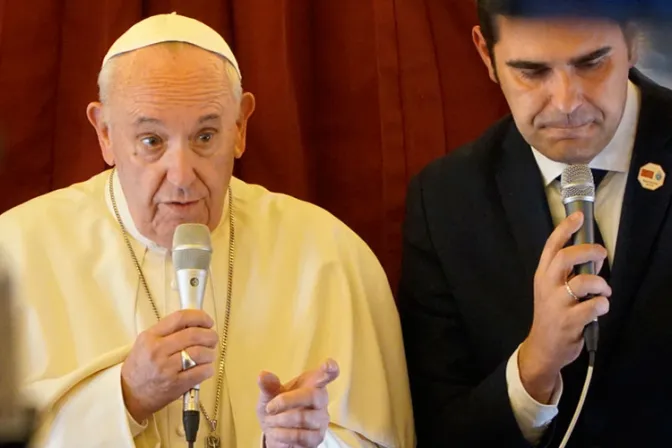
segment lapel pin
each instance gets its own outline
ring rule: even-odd
[[[660,188],[664,184],[665,176],[666,176],[665,172],[660,165],[649,163],[640,168],[639,172],[638,179],[642,187],[648,190],[654,191]]]

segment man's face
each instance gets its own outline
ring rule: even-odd
[[[225,62],[219,57],[199,48],[187,45],[176,47],[157,45],[120,56],[111,79],[107,104],[92,103],[89,107],[89,117],[97,130],[104,157],[108,164],[117,166],[121,185],[136,227],[144,236],[170,249],[175,228],[181,223],[201,223],[214,230],[221,218],[228,185],[232,175],[234,159],[241,156],[244,150],[246,122],[253,110],[254,100],[248,93],[239,104],[225,74]]]
[[[569,20],[549,20],[514,18],[499,16],[497,20],[499,39],[494,48],[494,66],[478,27],[474,29],[474,40],[493,80],[499,83],[510,108],[517,127],[528,143],[552,160],[568,163],[588,163],[610,142],[620,123],[626,100],[629,69],[635,64],[636,52],[627,41],[619,24],[605,21],[573,19]]]

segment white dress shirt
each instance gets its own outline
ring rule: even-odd
[[[602,235],[608,254],[608,263],[613,264],[623,200],[636,133],[641,102],[639,89],[629,81],[626,103],[622,119],[612,140],[590,163],[589,167],[609,171],[596,191],[595,219]],[[550,404],[546,405],[539,403],[529,395],[522,384],[518,368],[518,348],[507,362],[506,377],[509,396],[514,415],[525,438],[531,443],[537,444],[547,428],[558,412],[558,406],[563,388],[562,377],[559,378],[558,385],[551,398]],[[533,147],[532,151],[543,178],[547,198],[554,226],[558,225],[566,216],[561,194],[559,177],[567,165],[547,158]]]

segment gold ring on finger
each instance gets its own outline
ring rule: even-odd
[[[567,281],[565,283],[565,287],[567,292],[574,300],[579,301],[579,299],[572,289]]]

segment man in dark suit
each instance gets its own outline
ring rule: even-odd
[[[592,381],[585,403],[568,445],[573,447],[666,446],[672,444],[671,374],[665,368],[672,355],[672,217],[669,211],[672,183],[664,174],[672,172],[672,92],[651,82],[633,68],[637,59],[636,41],[629,25],[597,19],[530,19],[507,17],[493,1],[479,0],[480,26],[473,29],[473,39],[493,81],[500,85],[512,112],[473,142],[430,164],[411,181],[408,193],[399,299],[413,399],[419,447],[559,446],[577,406],[589,364],[581,335],[586,324],[599,317],[600,336]],[[583,215],[565,217],[558,177],[571,164],[590,164],[597,187],[595,213],[599,244],[571,246],[571,236],[582,226]],[[574,265],[595,261],[601,275],[571,275]],[[577,301],[592,293],[595,298]]]

